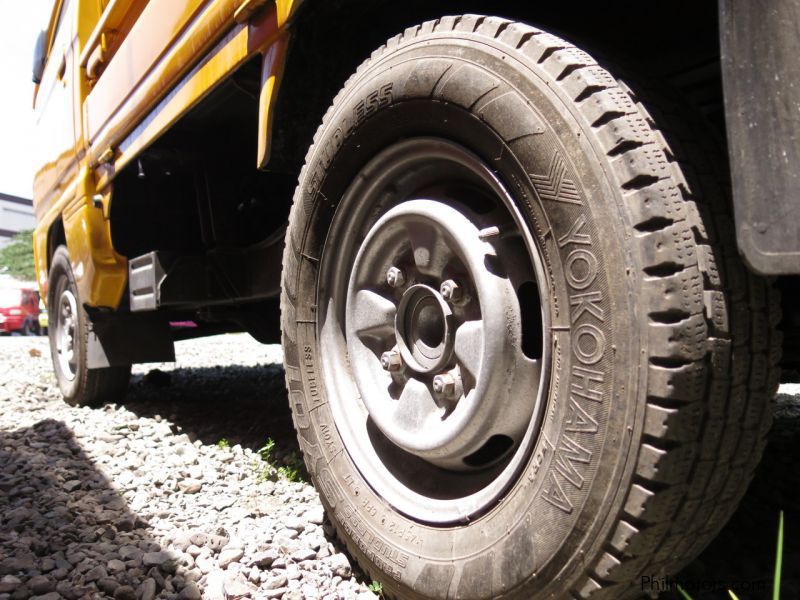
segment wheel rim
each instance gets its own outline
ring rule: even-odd
[[[337,389],[328,400],[349,455],[374,490],[398,510],[421,521],[443,523],[472,518],[492,507],[517,477],[536,440],[549,380],[549,312],[536,293],[534,302],[520,300],[524,289],[548,289],[539,252],[509,194],[481,160],[456,144],[433,138],[418,138],[395,145],[374,158],[344,196],[340,210],[349,217],[351,233],[365,227],[366,235],[351,235],[334,258],[322,257],[320,284],[322,369],[326,384]],[[382,216],[370,224],[369,207],[383,207]],[[521,251],[531,260],[519,260]]]
[[[73,380],[75,376],[77,360],[75,349],[75,340],[77,328],[77,303],[74,294],[66,288],[59,298],[56,314],[57,321],[55,331],[56,348],[59,367],[63,375],[69,380]]]

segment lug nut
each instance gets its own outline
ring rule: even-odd
[[[443,282],[440,287],[440,294],[445,301],[451,303],[458,303],[463,297],[463,289],[460,284],[451,279]]]
[[[444,373],[435,376],[432,383],[434,393],[445,399],[451,400],[457,398],[460,394],[460,383],[459,379],[451,373]]]
[[[387,351],[382,354],[380,361],[383,369],[390,372],[395,372],[400,370],[403,366],[403,361],[398,351]]]
[[[402,270],[393,266],[388,269],[386,276],[387,283],[392,287],[396,288],[404,285],[406,280],[405,275]]]

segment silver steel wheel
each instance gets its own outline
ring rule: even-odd
[[[77,321],[78,317],[76,297],[69,289],[64,289],[59,298],[57,309],[55,312],[56,320],[55,336],[58,364],[65,378],[73,381],[76,371],[77,359],[75,346],[78,327]]]
[[[458,145],[438,139],[420,138],[398,143],[372,160],[341,201],[350,226],[346,243],[322,260],[320,286],[322,366],[326,384],[338,388],[329,403],[350,457],[376,492],[401,512],[422,521],[442,523],[469,519],[491,507],[515,479],[537,439],[549,374],[549,313],[537,290],[548,289],[540,255],[510,195],[482,161]],[[384,208],[376,220],[369,208]]]

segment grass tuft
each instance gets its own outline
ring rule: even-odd
[[[261,459],[261,463],[256,462],[254,466],[257,482],[271,481],[275,481],[280,477],[292,482],[303,482],[304,465],[302,460],[293,450],[288,456],[283,459],[283,464],[277,464],[274,455],[277,443],[270,437],[265,444],[257,452]]]
[[[366,587],[372,592],[376,595],[382,598],[384,597],[383,586],[380,582],[374,580]]]

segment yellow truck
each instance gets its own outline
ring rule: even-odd
[[[673,575],[705,546],[733,513],[765,446],[782,353],[785,367],[796,363],[797,304],[779,300],[793,291],[800,268],[798,119],[797,9],[794,0],[775,0],[768,12],[745,0],[664,3],[600,2],[317,0],[55,0],[49,24],[36,43],[33,72],[40,155],[35,182],[35,255],[39,286],[51,317],[49,335],[55,372],[66,402],[91,406],[123,397],[133,363],[174,360],[174,340],[234,331],[283,345],[288,395],[304,459],[333,524],[354,557],[389,596],[407,598],[636,598],[646,582]]]

